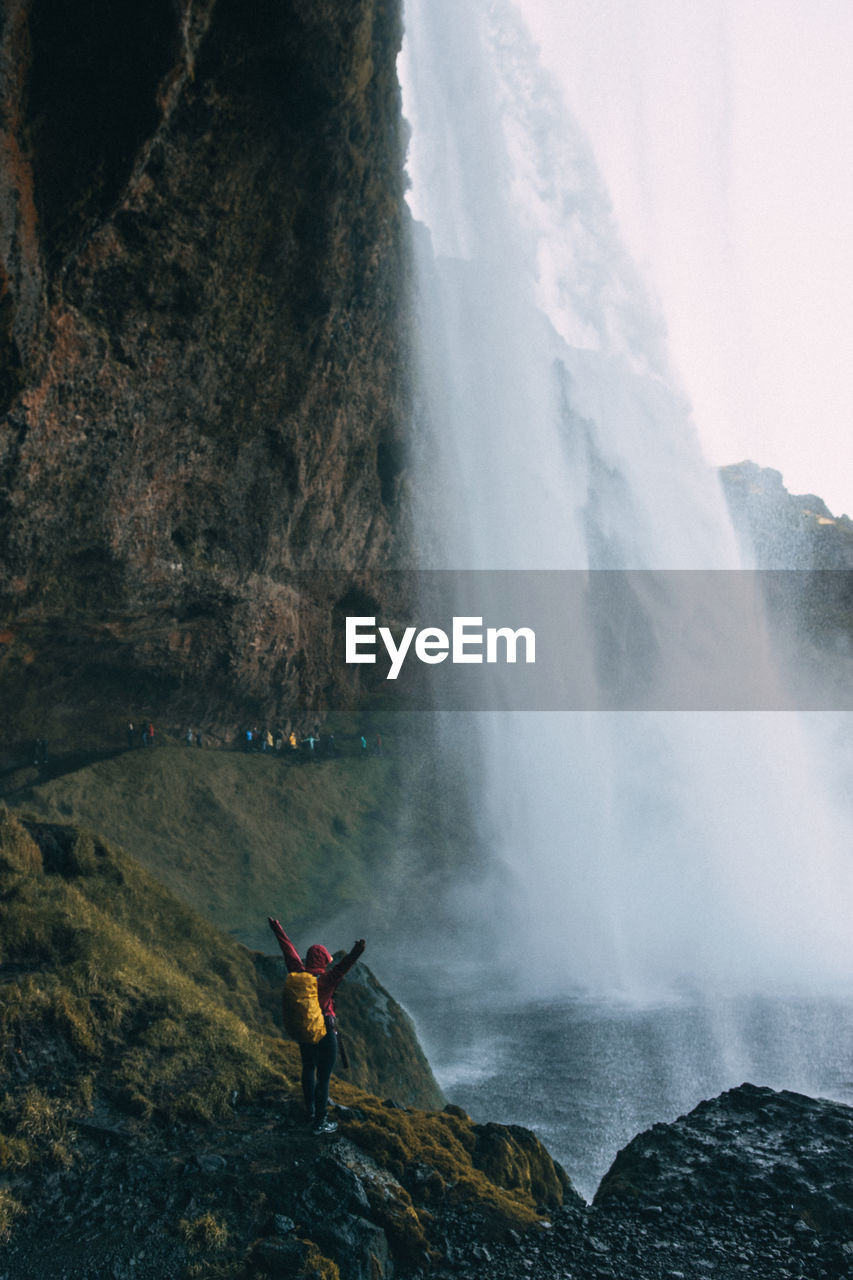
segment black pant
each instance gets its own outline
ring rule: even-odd
[[[328,1100],[330,1076],[337,1058],[337,1039],[335,1030],[331,1030],[316,1044],[300,1045],[302,1064],[301,1084],[307,1113],[312,1117],[315,1125],[324,1122]]]

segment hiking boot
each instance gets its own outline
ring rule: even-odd
[[[321,1122],[314,1125],[312,1132],[315,1135],[320,1135],[333,1133],[337,1131],[338,1127],[337,1122],[326,1119]]]

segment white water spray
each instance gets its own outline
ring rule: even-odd
[[[419,516],[426,566],[459,569],[733,569],[740,563],[721,492],[698,447],[687,403],[667,366],[663,326],[622,248],[591,153],[538,61],[517,9],[501,0],[406,0],[406,39],[401,66],[405,112],[413,131],[409,164],[413,213],[430,231],[418,236],[423,388]],[[810,733],[796,714],[599,713],[472,716],[484,763],[478,802],[496,865],[510,868],[515,901],[476,889],[484,913],[512,930],[537,988],[658,993],[684,985],[705,989],[829,988],[853,979],[848,929],[853,899],[851,825],[828,793]],[[738,644],[725,630],[699,637],[683,615],[671,623],[685,629],[684,660],[704,645]]]

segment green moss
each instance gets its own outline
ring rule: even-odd
[[[0,874],[0,927],[4,962],[12,977],[0,986],[0,1047],[7,1064],[16,1053],[36,1092],[18,1092],[4,1108],[5,1161],[20,1162],[24,1153],[11,1142],[16,1134],[44,1155],[64,1137],[52,1121],[92,1096],[95,1080],[140,1115],[208,1119],[227,1114],[234,1094],[247,1098],[264,1089],[287,1087],[295,1068],[295,1052],[281,1041],[258,1003],[253,964],[245,951],[173,899],[128,859],[76,830],[32,826],[29,834],[50,850],[47,869],[33,858],[31,875]],[[7,818],[0,851],[26,849],[27,830]],[[89,874],[78,876],[82,849]]]
[[[71,848],[68,864],[68,873],[79,875],[92,875],[98,870],[98,864],[94,840],[89,832],[79,832]]]
[[[561,1166],[554,1162],[534,1133],[518,1126],[506,1126],[491,1123],[475,1126],[475,1144],[472,1154],[474,1165],[499,1186],[531,1197],[536,1205],[552,1208],[561,1204],[566,1193],[571,1191],[571,1183]]]
[[[30,1162],[31,1155],[28,1143],[20,1138],[0,1133],[0,1170],[11,1171],[25,1169]]]
[[[366,1095],[355,1095],[353,1114],[343,1117],[343,1133],[397,1178],[404,1187],[414,1168],[419,1169],[418,1194],[428,1202],[452,1201],[478,1212],[499,1235],[511,1227],[524,1229],[538,1223],[542,1187],[549,1183],[549,1207],[560,1205],[569,1183],[541,1145],[537,1162],[527,1162],[526,1172],[518,1159],[519,1145],[511,1129],[489,1125],[492,1146],[505,1145],[506,1157],[500,1160],[494,1152],[482,1168],[477,1166],[478,1150],[481,1146],[480,1129],[458,1108],[450,1107],[441,1112],[415,1111],[392,1107]],[[433,1178],[424,1180],[423,1169],[431,1170]],[[398,1223],[405,1224],[405,1215],[399,1214]],[[422,1225],[420,1216],[416,1214],[418,1226]],[[417,1231],[413,1222],[409,1230]]]
[[[73,1136],[69,1131],[71,1108],[66,1100],[52,1095],[31,1083],[25,1087],[4,1095],[0,1107],[0,1166],[12,1170],[20,1170],[39,1163],[45,1163],[64,1168],[71,1164]]]
[[[319,903],[326,919],[351,906],[365,914],[364,932],[382,928],[395,900],[390,888],[411,872],[412,849],[433,874],[465,857],[464,800],[438,783],[430,747],[416,723],[397,735],[383,728],[386,756],[365,760],[349,756],[316,764],[291,762],[285,757],[170,746],[151,751],[134,751],[66,772],[7,798],[9,804],[46,822],[78,824],[139,859],[167,890],[252,947],[269,949],[266,915],[280,915],[294,936],[316,926]],[[91,868],[91,853],[81,845],[72,866],[81,877]]]

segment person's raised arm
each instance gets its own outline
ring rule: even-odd
[[[337,963],[330,972],[339,980],[350,970],[364,952],[366,944],[364,939],[360,939],[355,942],[353,947],[350,952]]]
[[[286,965],[289,972],[304,972],[304,966],[300,957],[294,946],[278,920],[268,916],[268,922],[279,943],[281,949],[284,956]]]

